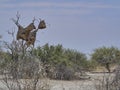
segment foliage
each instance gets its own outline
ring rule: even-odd
[[[89,71],[93,71],[97,68],[98,64],[95,60],[88,60],[87,63],[87,67]]]
[[[104,66],[105,66],[105,67],[110,73],[110,65],[113,64],[118,63],[120,60],[120,52],[118,48],[112,47],[103,47],[95,49],[91,56],[92,56],[92,60],[94,60],[98,62],[100,64]]]
[[[36,47],[38,48],[34,49],[34,55],[38,57],[42,62],[46,68],[46,74],[47,72],[48,76],[53,76],[48,74],[52,74],[50,73],[54,74],[54,77],[55,78],[60,79],[60,78],[64,78],[65,80],[65,78],[61,76],[63,75],[59,75],[59,77],[57,78],[58,75],[59,74],[57,73],[62,74],[69,70],[70,72],[71,70],[71,77],[72,75],[73,76],[75,72],[80,72],[83,68],[87,68],[87,59],[86,55],[77,51],[71,49],[67,49],[63,48],[63,46],[59,44],[55,46],[46,44],[45,45],[41,47]],[[69,77],[70,77],[70,75],[65,75],[68,76],[66,79]],[[52,69],[55,69],[53,70],[52,71],[51,73],[51,70]]]

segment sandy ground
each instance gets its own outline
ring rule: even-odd
[[[50,80],[49,82],[50,86],[50,90],[97,90],[94,88],[94,84],[90,81],[62,81]],[[6,86],[1,82],[0,83],[0,90],[8,90]]]
[[[50,85],[49,86],[50,90],[96,90],[95,85],[96,82],[95,81],[99,80],[97,79],[101,79],[104,77],[102,76],[107,77],[110,75],[106,74],[101,73],[103,74],[99,73],[100,74],[96,73],[98,74],[94,73],[94,74],[89,73],[89,76],[92,77],[88,80],[74,80],[70,81],[56,80],[51,80],[47,79],[44,81],[48,82],[46,83]],[[1,81],[0,82],[0,90],[8,90],[4,83]],[[113,77],[113,74],[112,75]]]
[[[95,90],[94,85],[91,81],[52,81],[53,84],[51,90]]]

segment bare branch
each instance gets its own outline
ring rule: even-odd
[[[17,24],[20,18],[20,15],[18,11],[16,16],[17,18]]]
[[[33,24],[36,19],[35,16],[32,21]]]
[[[11,37],[14,37],[15,31],[16,30],[12,31],[9,31],[10,30],[6,31],[9,32],[7,33],[13,36]]]
[[[24,27],[19,24],[20,15],[18,11],[16,15],[17,20],[16,21],[13,17],[12,20],[15,24],[16,24],[18,28],[22,28]]]

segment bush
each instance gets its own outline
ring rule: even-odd
[[[55,79],[62,80],[70,80],[74,79],[74,75],[75,73],[73,69],[63,66],[58,66],[60,67],[56,68],[56,75]]]
[[[112,88],[113,86],[115,90],[120,90],[120,65],[116,68],[115,73],[115,75],[113,81],[111,82]]]

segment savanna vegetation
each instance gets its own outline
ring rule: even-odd
[[[46,78],[58,80],[76,80],[74,79],[80,80],[84,76],[86,72],[90,72],[95,70],[96,68],[100,67],[104,67],[108,72],[109,73],[114,71],[110,69],[112,68],[110,67],[116,66],[114,79],[108,83],[105,80],[105,88],[107,89],[100,89],[103,90],[110,90],[108,86],[114,85],[114,87],[120,88],[119,84],[120,80],[120,72],[119,74],[120,68],[119,64],[120,62],[120,50],[114,46],[110,47],[105,47],[105,46],[97,48],[92,52],[89,59],[88,59],[86,54],[79,51],[73,49],[65,48],[60,44],[56,45],[49,45],[49,43],[44,44],[46,45],[34,47],[34,44],[36,40],[36,33],[37,33],[39,29],[45,29],[46,27],[44,20],[40,21],[37,30],[34,25],[35,17],[33,20],[31,24],[30,24],[25,28],[18,23],[20,17],[18,13],[17,16],[17,20],[13,19],[12,19],[17,26],[18,28],[17,37],[17,41],[14,37],[14,32],[10,33],[8,33],[12,35],[13,39],[11,43],[5,42],[7,41],[2,41],[2,36],[0,36],[0,74],[2,77],[2,79],[6,85],[9,90],[50,90],[46,88],[47,84],[42,84],[38,83],[41,78]],[[24,82],[22,81],[24,78]],[[117,90],[119,89],[114,89]]]
[[[114,47],[102,47],[95,49],[91,55],[91,57],[88,61],[87,55],[83,53],[73,49],[65,48],[60,44],[56,45],[49,45],[48,43],[42,46],[39,46],[35,48],[31,47],[27,48],[23,45],[23,41],[19,41],[13,40],[12,43],[7,43],[9,42],[2,41],[2,37],[1,36],[0,47],[0,70],[1,76],[2,74],[4,78],[3,80],[6,84],[9,89],[9,90],[13,90],[16,86],[15,87],[13,83],[12,86],[9,84],[8,80],[12,80],[12,81],[17,83],[17,87],[22,88],[18,90],[20,90],[23,88],[25,88],[25,90],[38,90],[36,89],[40,78],[47,78],[61,80],[66,80],[81,79],[81,76],[85,76],[84,75],[85,72],[94,71],[98,66],[103,67],[105,67],[108,72],[111,72],[110,68],[115,65],[115,66],[119,65],[118,66],[114,79],[114,80],[112,84],[118,84],[117,87],[119,86],[119,69],[120,55],[120,51],[118,48]],[[19,79],[29,79],[32,81],[27,82],[23,83],[25,84],[21,86],[21,81],[20,83]],[[45,88],[42,86],[38,88]],[[29,87],[26,85],[30,85]],[[32,87],[31,85],[32,83]]]
[[[83,72],[94,70],[98,66],[105,67],[108,72],[111,72],[110,67],[112,67],[114,65],[118,65],[118,64],[120,60],[120,51],[118,48],[114,47],[102,47],[95,49],[93,53],[91,54],[91,58],[88,60],[86,55],[83,53],[76,50],[71,49],[67,49],[65,48],[61,45],[60,44],[56,45],[49,45],[48,43],[42,46],[39,46],[35,48],[30,48],[26,49],[26,48],[22,43],[22,41],[17,41],[13,40],[12,43],[2,42],[1,41],[0,52],[0,65],[1,69],[3,69],[11,65],[12,70],[16,68],[18,64],[22,65],[24,65],[19,67],[27,68],[29,66],[33,67],[31,63],[37,62],[36,61],[36,60],[40,62],[44,68],[44,72],[45,72],[47,77],[53,79],[64,79],[68,80],[76,78],[76,77],[73,76],[77,73],[79,73],[80,76],[81,74],[82,76]],[[23,76],[21,72],[21,75],[18,76],[22,77]],[[28,74],[30,75],[26,77],[31,77],[32,75]],[[14,78],[17,75],[13,75]],[[28,72],[29,70],[31,71],[33,69],[29,69]],[[8,71],[10,70],[6,70],[4,71]],[[25,70],[20,70],[23,71]],[[36,64],[35,66],[37,66]],[[10,69],[9,67],[8,69]],[[13,64],[15,65],[12,65]]]

